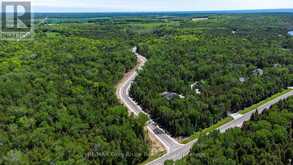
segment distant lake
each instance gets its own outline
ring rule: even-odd
[[[288,34],[289,36],[293,36],[293,31],[289,31]]]

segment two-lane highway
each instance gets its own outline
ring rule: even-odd
[[[246,113],[241,117],[223,125],[217,129],[222,133],[229,129],[237,127],[242,127],[243,123],[250,120],[252,115],[253,114],[257,111],[260,115],[261,114],[267,109],[270,109],[271,106],[281,101],[286,99],[291,96],[293,96],[293,91],[289,91],[289,92],[284,94],[284,95],[278,97],[267,103],[262,105],[256,109],[247,113]]]
[[[228,123],[218,128],[218,130],[222,133],[228,130],[229,129],[237,127],[242,127],[243,123],[246,121],[250,120],[253,113],[257,112],[256,111],[260,114],[265,110],[270,108],[273,105],[292,96],[293,96],[293,91],[290,91],[278,97],[267,103],[262,105],[256,109],[250,112],[246,113],[239,118],[235,119]],[[148,165],[163,165],[166,160],[178,160],[182,158],[188,154],[193,145],[193,144],[197,142],[197,139],[191,142],[172,152],[168,153],[165,155],[149,163]]]
[[[162,143],[166,149],[167,153],[161,157],[153,161],[148,163],[148,165],[163,165],[166,160],[178,160],[182,158],[188,154],[194,143],[198,141],[196,139],[185,145],[178,143],[175,139],[170,136],[153,121],[151,119],[148,123],[147,128],[151,134],[153,134],[156,139]],[[134,69],[127,73],[118,85],[117,88],[116,94],[119,99],[127,108],[130,114],[134,114],[136,117],[139,113],[143,113],[149,116],[148,114],[144,112],[140,106],[129,96],[129,91],[131,86],[137,75],[137,70],[141,69],[147,61],[146,58],[137,53],[137,47],[133,48],[133,52],[136,56],[138,60],[138,63]],[[258,113],[262,113],[264,110],[269,108],[280,101],[286,99],[291,96],[293,96],[293,91],[284,94],[263,105],[252,111],[245,114],[238,118],[236,118],[230,122],[218,128],[217,128],[220,132],[224,132],[229,129],[242,126],[244,122],[250,120],[252,114],[258,111]]]

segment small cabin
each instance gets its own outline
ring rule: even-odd
[[[164,97],[168,100],[172,100],[174,98],[178,97],[182,99],[186,98],[182,95],[180,95],[174,92],[168,92],[166,91],[160,94],[160,95]]]

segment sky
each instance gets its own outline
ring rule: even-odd
[[[259,9],[293,9],[293,0],[31,0],[33,7],[34,12],[136,12],[143,11],[141,12],[154,11],[202,11],[225,10],[236,10]]]

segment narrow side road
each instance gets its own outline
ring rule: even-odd
[[[130,71],[126,73],[124,77],[117,86],[116,94],[121,103],[126,106],[130,114],[135,114],[133,115],[138,116],[140,112],[149,116],[148,114],[144,112],[140,106],[129,96],[129,91],[132,84],[137,75],[137,70],[140,70],[144,66],[147,61],[147,59],[141,55],[137,53],[137,47],[133,48],[132,52],[136,55],[138,63],[135,67],[135,68]],[[147,128],[151,134],[153,134],[156,139],[161,143],[162,143],[168,153],[175,151],[185,145],[183,145],[179,143],[156,124],[154,121],[150,120],[148,123]]]

